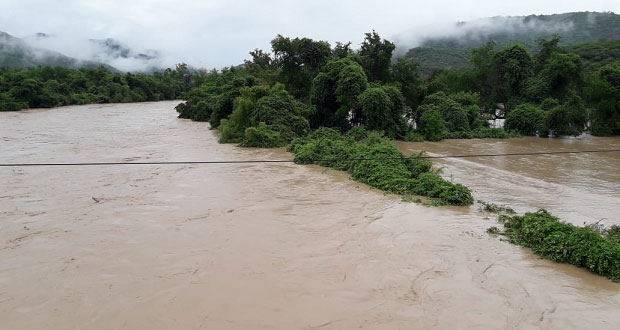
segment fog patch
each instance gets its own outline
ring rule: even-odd
[[[91,61],[109,65],[123,72],[153,72],[161,69],[165,66],[162,54],[156,50],[135,48],[113,38],[99,39],[89,38],[83,35],[53,35],[42,33],[37,34],[24,38],[23,41],[30,46],[39,49],[48,49],[82,61]]]
[[[490,39],[495,35],[502,34],[521,34],[534,33],[561,34],[571,31],[576,27],[573,21],[559,22],[550,22],[536,16],[516,17],[509,17],[498,16],[496,17],[484,18],[466,22],[438,23],[431,25],[419,27],[408,32],[395,35],[394,40],[398,47],[399,53],[405,53],[409,48],[424,46],[434,41],[443,40],[448,40],[456,46],[464,46],[473,42],[483,43]],[[594,15],[589,15],[588,20],[590,24],[594,24],[596,19]]]

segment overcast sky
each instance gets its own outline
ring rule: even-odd
[[[302,1],[290,0],[0,0],[0,30],[21,38],[39,32],[73,38],[115,38],[139,50],[156,49],[165,54],[165,65],[183,61],[197,66],[210,68],[242,63],[250,50],[257,48],[268,49],[270,40],[278,33],[287,36],[303,36],[330,41],[351,41],[356,45],[360,43],[364,33],[374,29],[387,39],[415,40],[418,36],[444,29],[451,23],[491,16],[510,16],[534,14],[549,14],[576,11],[612,11],[620,14],[620,0],[591,1],[545,0],[500,1],[496,0],[423,0],[358,0],[306,0]],[[70,42],[62,47],[72,47]]]

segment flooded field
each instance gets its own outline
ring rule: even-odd
[[[65,167],[0,167],[0,329],[482,329],[620,329],[620,285],[574,267],[538,259],[526,250],[486,235],[486,228],[497,224],[475,208],[431,208],[409,203],[350,181],[345,174],[318,167],[280,164]],[[83,106],[0,114],[0,163],[290,159],[291,155],[281,150],[258,150],[218,144],[215,134],[205,124],[176,119],[173,108],[177,102]],[[618,219],[619,154],[554,156],[441,161],[445,175],[473,188],[476,199],[512,205],[520,211],[544,207],[574,222]],[[422,148],[436,154],[570,149],[601,149],[619,145],[619,139],[556,140],[521,139],[500,141],[448,141],[436,144],[400,144],[400,149],[410,152]]]

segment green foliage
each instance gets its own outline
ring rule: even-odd
[[[605,236],[611,240],[616,242],[616,243],[620,244],[620,226],[615,225],[604,231]]]
[[[47,67],[23,69],[0,69],[0,111],[13,111],[28,108],[46,108],[77,104],[155,101],[179,98],[182,93],[194,86],[195,82],[203,78],[199,75],[191,76],[187,82],[184,77],[179,76],[177,71],[186,68],[179,64],[175,70],[170,69],[150,76],[142,74],[120,74],[111,72],[103,67],[92,69],[70,69],[59,67]]]
[[[307,38],[298,38],[292,39],[278,35],[271,43],[274,56],[274,60],[281,69],[280,74],[280,81],[286,85],[290,93],[297,98],[304,100],[309,99],[312,80],[331,57],[332,53],[329,43],[322,41],[317,41]]]
[[[511,97],[517,97],[523,94],[527,80],[532,76],[534,63],[527,49],[523,45],[516,44],[503,49],[494,54],[493,60],[494,72],[494,79],[497,97],[496,101],[506,104]]]
[[[369,130],[383,131],[388,138],[403,137],[407,128],[404,118],[404,107],[402,95],[397,88],[390,86],[381,86],[383,87],[369,88],[358,97],[358,102],[362,115],[361,123]]]
[[[338,127],[344,130],[351,127],[353,122],[359,122],[359,113],[355,112],[357,102],[357,98],[367,87],[367,79],[360,64],[355,61],[353,57],[346,57],[348,58],[335,59],[328,62],[314,79],[312,83],[311,102],[317,106],[317,112],[312,116],[310,120],[312,127],[317,128],[323,126]],[[350,110],[354,112],[354,118],[350,121],[348,118]]]
[[[412,191],[415,194],[429,197],[438,198],[452,205],[469,205],[473,203],[473,198],[468,188],[465,187],[459,184],[454,184],[441,178],[437,174],[430,172],[421,173],[418,178],[413,184]]]
[[[469,67],[468,63],[470,52],[465,49],[453,49],[424,47],[416,47],[407,51],[405,57],[419,63],[420,67],[419,68],[420,72],[427,75],[442,69],[465,69]]]
[[[389,81],[390,73],[390,68],[393,52],[396,47],[394,43],[383,39],[373,30],[372,32],[366,34],[359,53],[361,57],[362,64],[370,81],[380,81],[385,82]]]
[[[280,132],[270,129],[270,127],[264,123],[260,122],[258,126],[254,127],[248,127],[245,131],[243,140],[240,145],[244,147],[271,148],[281,147],[285,144],[284,140],[281,135]]]
[[[574,45],[567,47],[568,51],[576,54],[581,57],[581,58],[584,63],[585,70],[590,72],[598,70],[602,66],[608,65],[620,60],[620,40],[599,40],[594,42]]]
[[[218,128],[220,132],[220,143],[241,143],[246,146],[279,147],[297,137],[308,135],[310,128],[307,120],[303,115],[308,113],[306,105],[294,99],[282,86],[278,84],[271,88],[264,86],[244,87],[239,90],[240,96],[234,100],[234,108],[228,119],[222,119]],[[270,132],[277,132],[277,136]]]
[[[411,58],[420,63],[420,71],[426,74],[430,74],[439,69],[468,69],[469,50],[483,46],[487,42],[492,41],[499,47],[506,47],[516,43],[524,45],[528,50],[533,51],[541,48],[540,39],[553,39],[555,34],[560,34],[561,38],[560,46],[565,46],[570,51],[578,54],[587,62],[592,64],[591,71],[618,59],[619,45],[617,32],[620,28],[620,15],[608,12],[579,12],[573,13],[550,15],[535,15],[516,17],[502,17],[490,18],[488,24],[480,24],[478,28],[465,23],[460,26],[469,30],[460,37],[443,37],[428,38],[421,46],[408,50],[405,56]],[[487,27],[491,24],[495,26],[511,26],[511,29],[495,29],[491,32]],[[554,27],[571,26],[571,29],[561,29],[554,31]],[[537,28],[542,25],[552,28]]]
[[[566,102],[550,110],[547,115],[546,121],[546,125],[549,129],[551,133],[557,136],[562,135],[572,135],[576,136],[582,133],[587,123],[587,117],[584,103],[578,95],[572,94]]]
[[[424,96],[424,89],[423,82],[417,70],[418,64],[410,59],[404,58],[399,58],[391,67],[391,82],[398,87],[402,94],[406,106],[410,109],[416,109],[421,103]]]
[[[255,86],[257,82],[255,77],[249,74],[247,70],[230,68],[222,71],[222,73],[215,73],[207,75],[203,84],[199,87],[191,90],[183,96],[186,102],[180,105],[176,108],[180,118],[185,118],[200,121],[209,121],[213,129],[220,125],[220,121],[226,118],[232,114],[235,104],[235,99],[241,95],[241,90],[247,87]]]
[[[507,206],[498,205],[493,203],[489,203],[482,201],[478,201],[481,205],[481,210],[485,212],[501,214],[503,213],[508,214],[516,214],[516,212],[511,208]]]
[[[442,201],[454,205],[470,205],[473,201],[470,191],[466,187],[449,182],[430,172],[432,164],[427,160],[415,157],[405,158],[398,150],[392,142],[375,133],[363,133],[361,128],[356,128],[354,132],[343,136],[335,130],[323,128],[312,133],[306,138],[295,139],[288,149],[295,153],[295,161],[302,164],[315,163],[315,160],[331,160],[329,161],[319,161],[317,164],[349,172],[355,180],[387,192],[406,195],[415,194],[437,198]],[[364,159],[361,161],[347,161],[352,159]]]
[[[504,221],[505,234],[513,243],[531,248],[533,252],[542,257],[557,262],[566,263],[585,268],[597,274],[605,276],[615,281],[620,281],[620,245],[615,239],[615,228],[611,235],[606,235],[590,227],[576,227],[570,224],[564,223],[546,211],[542,210],[535,213],[527,213],[523,216],[505,217],[500,218]]]
[[[218,128],[224,119],[225,125],[220,128],[222,142],[237,142],[242,140],[248,127],[255,127],[262,121],[272,130],[279,132],[284,142],[303,136],[311,129],[332,126],[343,133],[358,126],[382,132],[388,138],[438,141],[445,138],[504,138],[522,134],[546,136],[550,133],[557,135],[579,135],[590,122],[593,135],[611,135],[620,133],[618,87],[613,82],[617,70],[615,65],[605,66],[595,73],[586,75],[579,56],[568,53],[558,36],[536,40],[527,45],[499,43],[505,48],[497,49],[493,41],[471,51],[470,67],[458,70],[442,70],[435,72],[424,82],[418,73],[418,64],[407,58],[392,60],[394,45],[374,32],[368,33],[359,51],[351,50],[351,43],[339,44],[332,50],[327,43],[304,38],[291,39],[279,35],[272,42],[273,55],[259,50],[251,51],[252,61],[246,62],[245,68],[232,68],[206,76],[201,86],[185,94],[186,103],[178,106],[180,117],[211,122],[212,128]],[[24,94],[49,93],[63,88],[52,81],[45,87],[30,82],[15,92]],[[269,94],[254,96],[244,94],[244,90],[269,90],[281,81],[279,96]],[[489,127],[492,119],[506,119],[506,130]],[[89,95],[70,96],[80,102]],[[12,108],[5,99],[0,99],[5,108]],[[537,49],[532,57],[528,49]]]
[[[592,134],[602,136],[616,135],[620,134],[620,61],[603,67],[588,79],[584,92],[585,97],[589,104],[593,109],[591,117],[592,121]]]
[[[446,128],[450,131],[465,131],[470,130],[468,113],[462,105],[446,95],[442,91],[429,96],[424,100],[424,104],[428,104],[436,106],[446,122]]]
[[[529,104],[522,104],[515,109],[508,113],[505,124],[505,128],[508,130],[515,131],[524,135],[534,135],[538,133],[545,135],[546,126],[545,124],[546,116],[544,111],[535,105]]]
[[[445,134],[446,128],[445,122],[440,112],[436,106],[426,106],[423,110],[423,114],[421,118],[420,125],[420,130],[426,140],[431,141],[439,141],[443,139]]]

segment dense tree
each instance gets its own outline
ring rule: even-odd
[[[309,97],[312,81],[313,79],[332,56],[332,52],[329,43],[322,41],[317,41],[307,38],[298,38],[292,39],[278,35],[271,43],[276,65],[281,68],[280,76],[281,82],[285,84],[290,92],[296,97],[306,101]]]
[[[365,34],[365,38],[361,46],[359,53],[361,57],[363,66],[370,81],[374,82],[375,81],[387,82],[389,79],[391,62],[393,53],[396,47],[392,42],[383,39],[374,31]]]
[[[391,66],[391,82],[399,88],[403,96],[405,104],[411,109],[416,109],[421,103],[424,96],[424,91],[423,82],[417,70],[418,64],[409,59],[405,58],[400,58]]]
[[[154,101],[179,98],[185,92],[201,83],[204,78],[204,74],[190,72],[185,65],[178,65],[176,69],[169,69],[163,72],[151,75],[139,74],[122,74],[114,73],[103,67],[91,69],[81,69],[77,70],[58,67],[49,67],[22,69],[0,69],[0,111],[15,110],[41,107],[46,108],[65,105],[93,103]]]
[[[311,119],[311,123],[313,127],[317,128],[321,126],[334,127],[338,127],[342,129],[347,129],[351,127],[352,123],[357,121],[359,117],[359,112],[356,108],[357,98],[367,87],[368,84],[366,76],[359,63],[351,57],[341,59],[335,59],[328,62],[323,69],[314,79],[312,85],[311,102],[317,106],[317,111]],[[353,119],[349,117],[352,112]]]
[[[471,67],[457,70],[443,69],[423,77],[418,73],[418,64],[408,59],[392,59],[394,45],[374,32],[365,34],[365,39],[358,51],[351,49],[351,44],[337,43],[333,51],[327,43],[304,38],[291,39],[279,36],[272,41],[273,55],[257,50],[251,52],[252,60],[247,62],[244,68],[230,69],[214,75],[206,76],[202,85],[186,94],[187,102],[179,106],[180,116],[200,120],[209,120],[214,128],[220,127],[222,140],[252,145],[246,132],[251,132],[253,140],[277,145],[303,135],[311,128],[330,127],[346,131],[364,126],[368,129],[382,131],[387,137],[411,140],[425,139],[504,137],[510,136],[503,128],[490,128],[490,119],[507,118],[505,128],[512,132],[528,135],[580,135],[590,121],[593,133],[601,135],[619,134],[617,66],[610,65],[593,74],[585,74],[580,58],[559,46],[559,38],[538,41],[539,50],[532,56],[524,45],[514,44],[498,50],[492,42],[473,50],[470,57]],[[65,88],[51,80],[47,86],[25,85],[23,93],[43,94],[49,91],[54,92]],[[129,86],[144,91],[137,96],[152,97],[129,76]],[[1,101],[9,106],[5,96]],[[280,81],[284,86],[273,87]]]
[[[567,101],[551,109],[547,115],[546,124],[552,134],[557,136],[562,135],[578,135],[582,133],[586,126],[587,122],[587,116],[584,102],[580,96],[573,92],[568,98]]]
[[[441,113],[436,106],[429,106],[423,114],[420,121],[420,130],[424,136],[425,139],[431,141],[438,141],[443,139],[445,134],[446,129],[445,122]]]
[[[495,84],[496,97],[495,101],[507,105],[511,98],[518,98],[522,96],[528,79],[532,76],[533,70],[533,61],[526,48],[521,45],[512,45],[494,54],[493,63],[494,78],[491,83]]]
[[[403,98],[399,90],[392,86],[377,87],[369,88],[358,97],[359,108],[361,109],[362,117],[361,123],[368,129],[372,130],[383,131],[387,137],[393,138],[402,137],[406,134],[407,128],[405,120],[405,111]]]
[[[586,86],[584,94],[593,109],[592,114],[592,133],[599,136],[620,135],[620,61],[603,67],[596,73],[590,77]]]
[[[542,135],[547,135],[545,122],[546,118],[545,112],[540,108],[535,105],[529,104],[521,104],[507,115],[505,126],[506,130],[512,130],[524,135],[534,135],[538,133]]]

